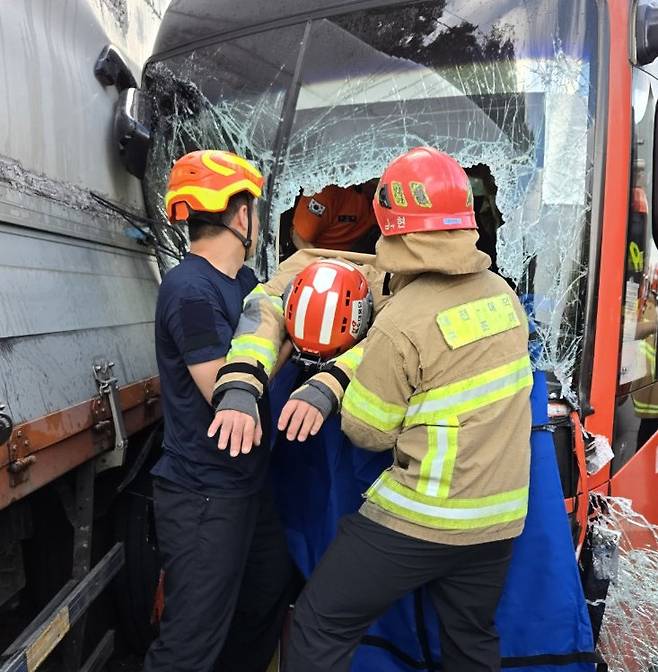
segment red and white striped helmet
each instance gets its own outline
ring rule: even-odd
[[[312,263],[300,272],[289,285],[284,296],[285,325],[292,342],[302,357],[317,360],[327,360],[332,359],[347,350],[366,335],[372,314],[372,299],[366,278],[353,264],[338,259],[324,259]]]

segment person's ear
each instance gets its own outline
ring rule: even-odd
[[[239,207],[237,213],[236,222],[237,226],[241,233],[246,235],[248,227],[249,216],[248,205],[244,204]]]

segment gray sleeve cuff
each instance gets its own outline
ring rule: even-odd
[[[224,396],[229,390],[240,390],[245,391],[254,396],[257,401],[260,396],[259,390],[254,385],[241,381],[234,380],[222,384],[215,388],[213,392],[211,405],[216,409]]]
[[[241,389],[233,388],[225,391],[220,401],[216,406],[215,411],[233,410],[247,414],[253,418],[255,423],[258,423],[259,417],[256,397],[252,392]]]
[[[310,380],[309,382],[297,390],[291,395],[290,399],[295,400],[301,400],[308,403],[317,409],[321,413],[324,420],[335,410],[337,405],[335,396],[329,387],[323,383],[315,380]]]

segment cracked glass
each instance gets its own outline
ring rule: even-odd
[[[169,172],[174,161],[188,152],[204,148],[228,149],[254,162],[266,176],[272,174],[285,100],[292,81],[297,55],[304,31],[303,25],[248,36],[195,50],[188,55],[154,63],[145,71],[145,83],[154,103],[154,125],[144,181],[145,198],[149,212],[161,222],[160,232],[162,237],[171,236],[164,210],[164,200]],[[271,256],[272,236],[266,234],[261,238],[256,263],[262,277],[267,271],[267,259]],[[267,221],[269,189],[266,183],[264,195],[259,204],[261,221]]]
[[[300,190],[310,195],[331,184],[346,187],[379,177],[390,159],[418,145],[431,145],[456,156],[472,177],[483,247],[493,255],[496,270],[515,286],[534,316],[541,351],[536,365],[552,374],[554,393],[576,403],[576,379],[583,338],[583,318],[591,201],[597,29],[596,3],[592,0],[558,3],[542,0],[487,2],[437,0],[354,12],[198,49],[185,56],[153,64],[146,74],[156,101],[157,128],[147,174],[147,196],[153,209],[160,209],[165,178],[172,161],[188,149],[210,146],[231,149],[254,159],[270,177],[263,212],[269,227],[262,239],[256,266],[261,276],[271,274],[278,256],[277,240],[280,217],[293,207]]]
[[[594,501],[591,526],[593,537],[593,568],[596,578],[611,582],[606,596],[589,605],[597,608],[596,602],[603,601],[605,606],[599,641],[600,650],[604,656],[610,672],[624,672],[646,670],[655,670],[658,663],[658,632],[656,626],[658,612],[658,528],[635,510],[630,499],[597,496]]]

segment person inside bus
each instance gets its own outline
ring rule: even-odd
[[[292,237],[295,247],[299,250],[314,247],[347,251],[373,253],[379,233],[371,203],[379,180],[375,178],[359,185],[348,187],[330,185],[312,196],[301,196],[295,208],[292,225]]]
[[[479,238],[476,244],[477,248],[490,256],[492,263],[490,270],[498,275],[496,242],[498,230],[502,224],[502,217],[496,203],[497,187],[490,169],[486,164],[478,164],[465,169],[469,178],[474,198],[474,208],[478,229]]]

